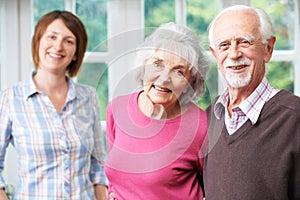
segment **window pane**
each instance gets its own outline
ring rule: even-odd
[[[77,77],[77,81],[80,83],[89,85],[93,87],[97,90],[97,94],[98,96],[101,114],[101,120],[105,120],[106,118],[106,114],[105,114],[108,101],[108,80],[107,65],[103,63],[87,63],[83,65],[81,70],[78,76]]]
[[[145,36],[148,36],[152,31],[153,33],[154,28],[159,26],[163,23],[171,22],[171,21],[175,22],[175,1],[173,0],[144,0],[145,14]]]
[[[65,0],[50,0],[52,1],[46,0],[34,0],[32,1],[33,5],[33,14],[34,26],[35,26],[38,20],[45,14],[53,10],[65,10]]]
[[[277,38],[275,45],[275,50],[286,50],[293,49],[295,41],[294,42],[295,28],[295,19],[297,18],[296,13],[296,7],[294,3],[294,0],[280,0],[282,1],[274,0],[252,0],[252,4],[253,6],[262,8],[271,16],[271,20],[273,24],[273,31]]]
[[[201,95],[197,104],[203,109],[205,110],[211,102],[218,94],[218,70],[217,65],[218,64],[214,63],[213,64],[207,75],[205,83],[205,90],[204,94]]]
[[[88,51],[99,52],[103,52],[107,51],[107,0],[77,0],[76,3],[76,13],[83,22],[85,24],[88,34],[89,40],[88,47]]]
[[[208,51],[209,49],[208,33],[207,30],[209,25],[213,18],[218,14],[219,8],[218,0],[187,0],[186,2],[187,22],[187,26],[193,30],[197,35],[199,39],[200,44],[204,49]],[[203,109],[206,109],[213,99],[217,96],[218,92],[218,70],[216,64],[214,63],[207,75],[205,85],[206,83],[205,93],[199,97],[198,105]]]
[[[269,62],[267,66],[267,71],[266,76],[272,86],[277,87],[275,88],[290,90],[288,91],[294,92],[294,67],[292,62]]]
[[[188,0],[186,1],[187,11],[187,26],[193,30],[198,36],[200,42],[202,46],[205,50],[209,50],[209,46],[208,35],[207,29],[214,16],[216,16],[219,10],[219,7],[218,0]]]

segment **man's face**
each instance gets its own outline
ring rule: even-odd
[[[226,80],[230,88],[247,88],[253,90],[258,86],[265,74],[265,64],[270,60],[275,40],[271,40],[264,44],[262,42],[262,36],[259,29],[260,25],[258,16],[252,11],[232,11],[223,14],[220,18],[217,19],[214,30],[213,30],[215,49],[210,48],[213,55],[214,55],[217,61],[219,69]]]

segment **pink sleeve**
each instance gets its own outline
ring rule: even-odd
[[[112,110],[112,103],[110,102],[107,107],[106,114],[106,138],[107,152],[109,152],[114,142],[115,136],[115,127],[114,118]]]

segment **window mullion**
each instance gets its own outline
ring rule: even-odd
[[[68,12],[69,11],[73,13],[76,13],[76,0],[65,0],[65,8]]]
[[[294,1],[295,5],[295,9],[296,15],[294,24],[295,28],[294,41],[295,39],[295,52],[294,71],[294,93],[299,96],[300,96],[300,67],[299,69],[300,63],[300,59],[299,55],[300,49],[300,8],[299,1],[297,0]]]
[[[186,1],[184,0],[176,0],[176,23],[186,25]]]

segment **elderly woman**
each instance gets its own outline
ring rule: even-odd
[[[202,184],[202,158],[198,155],[207,130],[206,113],[193,103],[204,90],[204,84],[205,76],[210,64],[204,52],[199,45],[195,34],[186,27],[172,23],[167,23],[158,28],[155,32],[146,39],[141,48],[138,49],[137,62],[142,66],[139,76],[143,89],[133,94],[117,97],[110,102],[107,108],[107,138],[108,156],[105,168],[109,181],[109,195],[111,199],[123,200],[128,199],[149,199],[153,200],[170,199],[174,200],[191,199],[203,199]]]

